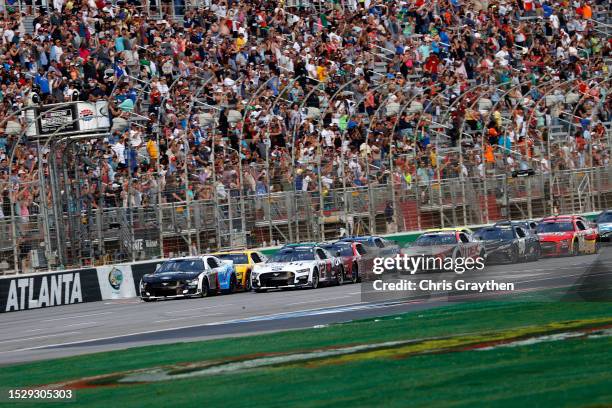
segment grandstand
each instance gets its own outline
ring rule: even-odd
[[[296,241],[320,241],[346,234],[378,234],[541,217],[555,213],[581,213],[612,207],[612,102],[609,94],[612,64],[612,17],[606,1],[585,2],[421,0],[401,2],[365,1],[250,1],[234,2],[196,1],[155,7],[156,2],[55,1],[43,6],[4,2],[2,32],[0,106],[0,274],[131,261],[239,247],[261,247]],[[108,103],[108,110],[94,115],[111,118],[104,132],[68,132],[70,119],[46,134],[31,131],[36,120],[25,113],[33,107],[71,106],[77,102]]]

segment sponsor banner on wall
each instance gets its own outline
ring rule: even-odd
[[[85,269],[8,278],[0,278],[0,312],[7,312],[34,309],[44,307],[56,306],[96,301],[102,300],[98,277],[96,269]]]
[[[118,265],[112,266],[105,266],[97,267],[97,273],[101,295],[103,300],[110,299],[134,298],[137,295],[132,274],[132,270],[130,265]]]

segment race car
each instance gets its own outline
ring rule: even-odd
[[[250,250],[245,250],[243,251],[232,251],[215,253],[211,254],[222,260],[229,260],[233,262],[237,283],[237,288],[246,291],[251,291],[251,272],[254,265],[265,262],[267,258],[261,252]]]
[[[372,271],[374,257],[370,254],[362,243],[358,242],[336,241],[338,242],[326,243],[320,245],[331,253],[341,258],[344,266],[345,274],[345,279],[350,279],[352,283],[358,283],[361,279],[361,274],[366,274]]]
[[[507,222],[498,222],[492,226],[480,229],[474,236],[475,239],[484,242],[485,248],[487,255],[487,261],[492,262],[505,262],[516,263],[520,261],[534,261],[539,259],[541,251],[538,236],[529,229],[525,228],[529,225],[522,222]]]
[[[352,236],[343,238],[339,241],[346,242],[355,242],[360,243],[365,246],[367,250],[375,254],[380,257],[393,257],[399,253],[400,249],[399,245],[384,238],[379,236]]]
[[[154,273],[143,276],[140,282],[140,296],[143,301],[148,301],[166,298],[193,297],[205,297],[210,294],[223,292],[234,293],[237,283],[232,261],[223,261],[214,256],[205,255],[194,257],[176,258],[168,260],[158,265]]]
[[[282,248],[268,259],[265,263],[256,264],[252,271],[252,288],[257,292],[263,292],[269,289],[284,288],[309,287],[316,289],[322,283],[333,283],[340,285],[344,282],[345,272],[342,261],[339,257],[335,257],[322,247],[313,244],[303,246],[295,245]]]
[[[548,257],[568,255],[576,256],[577,255],[591,253],[597,253],[599,236],[597,229],[591,227],[589,223],[584,217],[572,215],[547,217],[539,223],[537,231],[543,257]]]
[[[599,214],[595,220],[598,227],[600,242],[608,242],[606,243],[612,242],[612,210],[606,210]]]
[[[483,265],[486,258],[486,250],[482,242],[476,240],[471,234],[459,229],[446,228],[437,230],[430,230],[418,237],[414,243],[407,247],[402,249],[401,254],[410,257],[421,257],[424,259],[418,271],[438,270],[443,269],[439,266],[448,258],[452,259],[454,264],[458,258],[470,259],[473,260],[482,259]],[[405,273],[408,271],[402,270],[401,272]]]

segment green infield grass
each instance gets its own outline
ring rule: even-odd
[[[75,389],[76,401],[62,404],[67,406],[118,407],[179,407],[207,406],[214,407],[271,406],[281,407],[376,406],[385,407],[430,406],[610,406],[612,402],[612,310],[610,303],[532,302],[510,302],[489,301],[451,305],[430,310],[308,329],[238,338],[145,347],[1,367],[0,382],[2,388],[47,387]],[[58,403],[44,403],[45,408],[62,405]]]

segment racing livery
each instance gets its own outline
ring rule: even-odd
[[[446,229],[431,230],[418,237],[416,241],[406,248],[403,248],[401,254],[410,257],[422,257],[426,259],[444,259],[448,258],[457,259],[458,257],[475,259],[479,257],[486,259],[486,251],[483,243],[478,241],[469,233],[461,229],[457,229],[445,228]]]
[[[327,250],[316,244],[308,244],[303,246],[297,245],[284,246],[264,263],[256,264],[252,271],[252,287],[258,293],[269,289],[282,288],[308,287],[317,288],[322,282],[329,283],[333,282],[340,285],[344,282],[345,274],[344,267],[341,259],[330,254]]]
[[[488,262],[505,262],[516,263],[520,261],[535,261],[539,258],[541,253],[539,240],[536,234],[526,228],[529,224],[522,222],[511,222],[499,222],[492,226],[480,229],[474,236],[477,240],[484,242]]]
[[[598,227],[599,235],[601,242],[612,242],[612,210],[606,210],[599,214],[595,221]]]
[[[223,261],[214,256],[205,255],[203,256],[170,259],[160,264],[154,273],[143,276],[140,283],[140,296],[142,300],[147,301],[165,298],[190,297],[205,297],[211,294],[223,291],[230,293],[234,292],[236,287],[236,276],[232,261]]]
[[[544,218],[538,226],[537,230],[542,252],[542,256],[547,257],[567,255],[577,255],[591,253],[596,253],[598,249],[598,232],[596,228],[592,228],[586,219],[580,216],[566,215],[568,216],[556,216]]]
[[[366,274],[373,270],[373,257],[362,243],[358,242],[337,241],[332,243],[324,243],[320,245],[329,252],[341,258],[344,267],[346,279],[350,279],[352,283],[358,283],[361,279],[361,274]]]
[[[261,252],[250,250],[244,250],[242,251],[231,251],[215,253],[211,254],[222,260],[228,260],[233,262],[237,283],[237,288],[246,291],[251,291],[251,273],[254,265],[265,262],[266,258]]]

